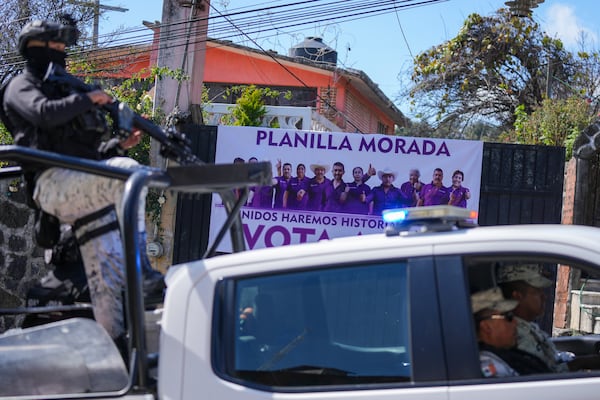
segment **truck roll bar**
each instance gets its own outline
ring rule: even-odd
[[[245,196],[239,199],[234,198],[233,189],[242,188],[247,195],[247,189],[252,186],[263,186],[272,184],[272,167],[270,162],[265,162],[238,164],[198,164],[170,167],[165,170],[143,166],[135,169],[127,169],[109,166],[100,162],[14,145],[1,145],[0,150],[0,161],[9,161],[18,164],[0,168],[0,178],[16,177],[28,170],[41,170],[53,167],[69,169],[121,180],[125,182],[122,209],[123,220],[119,222],[126,257],[125,262],[127,287],[125,299],[125,310],[130,334],[129,355],[133,355],[131,373],[135,373],[133,384],[139,389],[147,388],[148,369],[146,341],[144,331],[144,302],[141,275],[141,253],[139,240],[137,219],[139,203],[138,199],[143,189],[147,187],[167,189],[181,193],[216,193],[220,195],[227,212],[227,219],[206,255],[213,255],[219,242],[229,229],[234,252],[246,250],[239,210],[245,201]]]

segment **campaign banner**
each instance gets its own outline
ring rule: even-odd
[[[241,213],[247,248],[252,249],[315,241],[337,237],[381,233],[385,227],[380,214],[383,209],[443,204],[449,204],[478,211],[479,205],[483,142],[460,140],[333,132],[296,131],[261,127],[218,126],[215,163],[270,161],[273,166],[273,182],[270,186],[252,188],[246,206],[242,207]],[[211,242],[227,217],[219,195],[213,195],[210,230]],[[231,245],[227,236],[217,250],[230,253]]]

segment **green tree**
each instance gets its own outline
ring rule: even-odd
[[[186,79],[180,71],[174,71],[164,67],[153,67],[148,70],[143,70],[131,77],[121,82],[106,89],[108,92],[120,101],[127,104],[133,111],[147,118],[160,125],[164,122],[164,113],[158,108],[154,108],[153,100],[149,93],[151,89],[155,84],[156,78],[161,79],[166,77],[170,77],[176,79]],[[128,151],[128,155],[144,165],[150,165],[150,136],[145,134],[139,144]]]
[[[161,109],[154,106],[150,91],[157,79],[161,79],[169,77],[179,81],[189,78],[180,70],[171,70],[165,67],[152,67],[149,71],[143,70],[131,77],[121,82],[106,89],[112,95],[120,101],[127,104],[132,110],[159,125],[164,124],[165,116]],[[153,188],[149,188],[146,200],[146,211],[151,221],[157,225],[157,229],[160,230],[160,226],[163,202],[160,199],[164,200],[163,194],[160,190]],[[140,163],[146,165],[150,165],[151,136],[145,134],[142,138],[139,144],[128,150],[128,155]]]
[[[253,85],[251,85],[243,89],[240,96],[236,101],[236,107],[233,108],[232,113],[233,117],[235,118],[234,125],[239,126],[260,126],[263,118],[267,113],[262,90]]]
[[[483,119],[506,129],[513,126],[517,106],[523,105],[526,113],[530,113],[542,103],[549,91],[554,97],[565,98],[572,90],[569,86],[576,80],[578,65],[571,53],[565,50],[562,43],[545,35],[532,19],[512,17],[507,10],[501,9],[495,14],[485,17],[475,14],[469,16],[456,37],[417,55],[412,77],[413,86],[409,89],[413,107],[419,110],[422,117],[436,120],[438,124],[454,126]]]
[[[590,103],[585,99],[573,96],[567,99],[545,99],[531,114],[527,114],[523,105],[516,108],[514,130],[504,133],[503,138],[508,141],[515,143],[560,146],[565,146],[567,160],[572,154],[573,142],[580,133],[595,120],[595,116],[590,111]]]
[[[5,145],[14,143],[13,142],[12,137],[3,124],[0,121],[0,145]],[[8,163],[0,161],[0,168],[4,165]]]
[[[12,138],[10,134],[2,123],[0,123],[0,145],[12,144],[13,142]]]
[[[70,50],[77,53],[89,43],[87,29],[94,17],[94,11],[89,2],[66,2],[62,0],[3,0],[0,4],[0,84],[2,83],[22,69],[24,63],[18,52],[17,43],[19,32],[26,23],[34,19],[44,19],[57,20],[61,14],[68,13],[74,18],[81,33],[79,46]]]
[[[223,97],[226,98],[232,94],[239,96],[236,101],[236,106],[231,108],[231,115],[229,119],[224,121],[226,124],[238,126],[261,126],[264,118],[267,113],[266,104],[266,99],[272,99],[277,98],[281,95],[280,91],[275,90],[268,88],[260,88],[254,85],[242,85],[238,86],[234,86],[226,90]],[[278,123],[273,120],[270,127],[278,127]],[[291,92],[286,92],[283,97],[291,98]]]
[[[598,95],[600,92],[600,52],[597,50],[589,50],[583,39],[580,44],[581,48],[577,53],[577,58],[579,67],[574,78],[574,83],[570,88],[573,94],[587,99],[590,107],[590,114],[594,115],[598,115],[600,111],[600,103]]]
[[[406,128],[402,128],[394,134],[405,136],[439,138],[447,138],[469,140],[497,141],[502,131],[496,126],[487,122],[480,120],[463,125],[458,123],[452,124],[441,124],[434,126],[425,120],[419,120],[415,121],[411,121]]]

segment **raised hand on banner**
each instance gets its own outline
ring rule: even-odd
[[[376,170],[372,165],[370,162],[369,167],[367,173],[370,176],[375,176],[376,174]]]

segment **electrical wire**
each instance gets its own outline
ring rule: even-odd
[[[245,37],[264,53],[268,56],[291,76],[303,86],[309,89],[309,86],[298,76],[292,71],[284,65],[270,52],[265,51],[257,42],[250,37],[248,32],[241,29],[236,22],[231,21],[228,17],[224,16],[224,19],[232,26],[239,30],[241,34]],[[334,111],[338,115],[343,116],[347,123],[351,125],[357,132],[361,132],[360,128],[353,123],[346,115],[340,111],[326,99],[317,93],[317,98],[329,108]],[[324,13],[328,16],[325,20],[335,19],[337,17],[330,15],[333,9],[330,9]],[[210,7],[223,17],[222,13],[213,6]],[[288,16],[279,16],[279,19],[286,19]],[[381,2],[377,2],[378,5],[381,5]],[[360,15],[364,13],[360,12],[357,14]],[[392,3],[396,3],[394,0]]]
[[[270,52],[265,50],[250,36],[260,34],[262,39],[280,35],[283,31],[287,34],[301,32],[306,25],[311,25],[349,22],[369,18],[394,12],[399,22],[398,11],[402,9],[417,7],[449,0],[335,0],[305,0],[285,3],[274,1],[252,6],[242,7],[224,14],[211,4],[211,8],[218,14],[208,17],[209,34],[207,39],[199,39],[197,24],[201,20],[190,13],[189,20],[174,21],[166,24],[160,24],[160,30],[169,29],[169,43],[157,46],[159,52],[167,46],[180,50],[172,55],[186,57],[189,46],[215,38],[219,40],[230,40],[241,37],[252,43],[260,51],[271,58],[304,87],[310,88],[301,78],[283,64]],[[144,26],[126,29],[116,33],[98,35],[97,42],[110,39],[110,48],[104,50],[111,51],[112,55],[108,55],[106,51],[102,53],[101,63],[105,66],[118,62],[121,70],[135,63],[135,58],[128,63],[125,58],[148,52],[154,40],[154,33]],[[6,54],[0,54],[0,60],[4,61],[5,67],[20,66],[23,62],[17,52]],[[90,58],[100,50],[96,48],[82,48],[69,51],[71,55],[82,58]],[[317,94],[317,98],[330,109],[345,119],[358,132],[362,131],[326,99]],[[110,67],[102,67],[88,72],[92,74],[100,74],[110,72]],[[116,48],[126,47],[126,56]],[[403,31],[402,31],[405,43],[411,51]],[[182,44],[172,44],[180,39]],[[310,4],[311,12],[306,11]]]
[[[241,29],[246,38],[251,35],[260,34],[262,39],[280,35],[282,31],[288,34],[302,32],[304,26],[322,23],[339,23],[359,20],[385,14],[407,8],[417,7],[448,0],[402,0],[372,0],[368,1],[352,0],[306,0],[273,5],[275,2],[262,3],[266,5],[272,5],[258,8],[240,8],[208,17],[209,29],[209,37],[221,40],[229,40],[239,37]],[[152,44],[154,33],[146,27],[137,27],[123,30],[116,35],[113,33],[100,35],[98,41],[110,39],[110,47],[126,46],[130,48]],[[188,32],[189,21],[183,20],[161,25],[161,29],[169,29],[171,38],[175,40],[182,39],[182,44],[176,47],[184,47],[184,41],[188,33],[194,36],[197,32]],[[19,55],[15,52],[11,53],[0,54],[0,59],[4,61],[6,66],[13,66],[21,63]],[[86,56],[98,50],[89,48],[72,49],[71,54],[75,56]],[[116,57],[102,60],[108,63],[116,61],[121,57]],[[194,44],[203,41],[203,38],[189,41]],[[311,12],[307,12],[307,5],[311,6]],[[192,23],[199,20],[193,18]]]
[[[284,65],[276,58],[270,53],[266,51],[257,43],[247,35],[247,34],[240,30],[240,32],[254,43],[263,53],[267,55],[276,63],[303,86],[309,89],[309,87],[301,78],[288,68]],[[351,126],[355,128],[358,133],[362,133],[358,127],[353,123],[351,121],[345,114],[341,112],[326,99],[317,93],[317,98],[330,108],[337,114],[343,117]],[[220,14],[220,11],[212,6],[210,7],[216,12]],[[232,26],[236,26],[234,22],[230,21]]]
[[[414,60],[414,56],[411,49],[407,39],[401,23],[400,18],[397,12],[395,13],[398,24],[400,30],[404,41],[410,55],[412,60]]]

